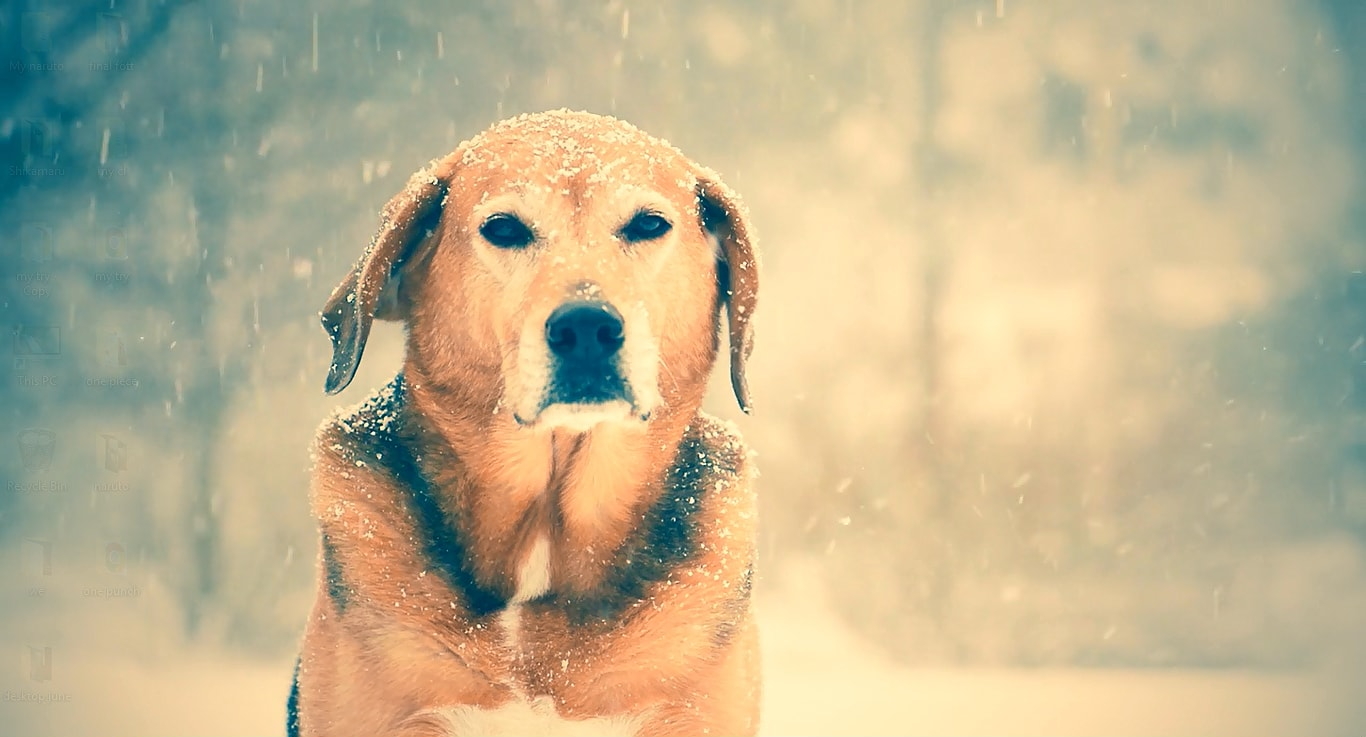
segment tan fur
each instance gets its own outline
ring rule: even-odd
[[[305,632],[298,679],[300,727],[305,736],[439,735],[466,721],[464,708],[495,709],[523,701],[551,704],[561,719],[622,718],[642,735],[753,734],[758,727],[758,644],[748,596],[754,556],[755,513],[748,453],[734,430],[700,412],[706,381],[717,355],[721,312],[729,314],[732,380],[741,407],[750,406],[743,376],[757,291],[757,258],[744,209],[718,178],[664,143],[610,118],[561,111],[517,118],[495,126],[417,174],[386,208],[376,240],[323,310],[336,350],[328,391],[343,389],[354,373],[373,317],[406,321],[409,342],[397,401],[381,395],[319,428],[311,503],[325,541],[317,599]],[[535,335],[555,308],[586,289],[617,306],[643,347],[657,348],[656,383],[641,390],[645,421],[603,422],[586,431],[518,424],[535,388]],[[520,574],[537,539],[549,541],[549,592],[518,607],[514,620],[476,611],[479,590],[504,603],[518,592]],[[478,227],[491,213],[511,210],[533,225],[539,241],[523,252],[498,251],[480,238]],[[627,245],[614,236],[621,224],[643,205],[667,217],[674,229],[660,241]],[[448,559],[434,560],[430,541],[455,541],[474,588],[462,588]],[[419,483],[398,473],[410,457],[439,512],[435,531],[421,512]],[[712,239],[723,245],[719,266]],[[688,529],[683,543],[671,531]]]

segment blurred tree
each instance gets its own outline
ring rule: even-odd
[[[1207,331],[1273,307],[1314,280],[1314,271],[1335,260],[1333,240],[1347,200],[1336,62],[1313,11],[1271,0],[1214,18],[1163,1],[1097,10],[1095,4],[954,3],[945,20],[939,60],[942,97],[934,135],[950,167],[936,166],[934,208],[946,249],[939,297],[921,294],[920,313],[937,315],[939,352],[933,370],[942,518],[909,491],[867,525],[866,541],[845,547],[832,579],[848,616],[906,658],[1026,662],[1283,662],[1299,635],[1249,637],[1270,601],[1249,595],[1210,619],[1206,591],[1229,591],[1245,551],[1283,545],[1293,528],[1284,512],[1292,506],[1307,529],[1326,531],[1325,509],[1296,491],[1325,481],[1309,455],[1281,451],[1284,412],[1272,422],[1250,420],[1278,409],[1262,392],[1231,392],[1214,380],[1221,358]],[[1284,367],[1262,360],[1237,367],[1247,377],[1287,379]],[[913,455],[903,473],[912,480],[928,472]],[[1301,403],[1301,416],[1323,418],[1324,406]],[[1153,593],[1141,602],[1124,598],[1134,585]],[[1248,494],[1249,476],[1268,491]]]
[[[253,356],[250,338],[221,334],[220,323],[242,324],[242,300],[224,300],[217,290],[236,258],[249,263],[252,257],[229,243],[228,224],[235,206],[260,174],[256,156],[233,157],[271,116],[271,108],[235,92],[234,67],[223,60],[231,45],[237,14],[223,3],[141,3],[124,5],[97,3],[16,9],[6,31],[22,26],[42,40],[5,48],[21,55],[20,66],[6,65],[16,84],[4,87],[9,120],[34,120],[52,139],[41,152],[26,144],[22,127],[10,126],[4,143],[20,171],[39,174],[0,179],[0,212],[18,233],[23,219],[39,218],[53,238],[56,257],[44,265],[53,288],[46,299],[7,298],[6,312],[22,325],[61,322],[69,339],[60,384],[73,390],[40,394],[8,381],[4,389],[16,395],[10,411],[64,426],[63,442],[77,445],[90,427],[122,422],[149,442],[146,461],[156,471],[143,474],[133,497],[101,509],[103,534],[137,542],[130,553],[176,584],[187,635],[197,636],[219,589],[219,492],[215,472],[227,408],[242,385]],[[99,330],[118,326],[138,382],[135,391],[112,392],[89,389],[93,348],[84,344]],[[87,512],[41,504],[28,511],[31,519]],[[68,455],[64,471],[76,487],[88,486],[84,468]],[[67,201],[88,202],[87,217],[79,221],[58,214]],[[116,247],[128,251],[112,263],[103,250]],[[165,509],[184,510],[173,524],[166,524]],[[42,176],[43,167],[61,170],[61,176]]]

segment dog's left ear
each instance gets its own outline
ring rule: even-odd
[[[745,207],[737,195],[710,171],[698,175],[697,190],[699,213],[703,228],[717,239],[722,248],[717,265],[718,280],[723,302],[727,307],[732,385],[739,407],[749,414],[753,406],[749,393],[745,374],[746,362],[753,350],[753,330],[751,322],[757,304],[759,263],[756,238]]]
[[[327,394],[336,394],[347,387],[356,373],[374,319],[396,320],[403,318],[398,303],[397,279],[392,276],[434,223],[461,152],[457,151],[445,158],[434,160],[411,177],[405,187],[385,205],[381,213],[381,224],[370,245],[349,274],[334,290],[321,312],[321,322],[332,339],[334,352],[325,387]]]

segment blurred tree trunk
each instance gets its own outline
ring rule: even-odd
[[[226,165],[238,120],[225,87],[229,63],[219,49],[229,49],[233,26],[231,14],[216,2],[199,7],[210,33],[210,43],[200,60],[202,93],[181,110],[186,123],[184,134],[194,137],[190,216],[197,260],[178,282],[178,317],[191,333],[190,340],[206,349],[188,358],[194,365],[182,394],[181,423],[185,433],[186,467],[184,526],[189,555],[188,570],[181,571],[181,595],[186,633],[191,639],[204,634],[208,612],[213,610],[220,592],[222,539],[216,478],[230,402],[245,377],[244,347],[222,345],[221,336],[215,333],[215,320],[222,319],[223,303],[216,297],[230,270],[229,229],[240,178],[234,168]]]
[[[942,154],[936,136],[936,127],[941,107],[940,50],[947,0],[925,0],[922,17],[918,18],[920,91],[918,128],[919,138],[915,145],[915,195],[919,203],[918,242],[920,256],[919,273],[922,289],[917,318],[920,329],[915,354],[919,358],[918,373],[920,405],[911,446],[919,448],[918,458],[923,465],[933,517],[942,518],[946,511],[947,501],[942,456],[936,444],[944,439],[940,397],[940,343],[938,319],[943,290],[946,257],[935,199],[940,183]]]
[[[182,594],[186,632],[191,637],[198,635],[203,622],[203,614],[218,590],[220,533],[214,491],[216,459],[231,388],[224,374],[215,366],[211,339],[213,308],[211,297],[215,283],[223,277],[228,213],[222,178],[206,174],[195,183],[193,220],[200,261],[194,278],[182,281],[182,316],[209,349],[196,358],[200,362],[191,386],[185,393],[183,410],[190,440],[186,488],[189,495],[185,523],[189,537],[190,569]]]
[[[1357,160],[1366,166],[1366,4],[1358,0],[1320,0],[1327,16],[1333,22],[1335,34],[1334,45],[1342,51],[1347,66],[1348,116],[1349,130],[1355,150]],[[1358,197],[1357,227],[1366,227],[1366,205]]]
[[[909,426],[912,434],[907,443],[911,462],[918,466],[911,477],[919,482],[914,491],[924,502],[908,507],[917,518],[902,521],[900,527],[918,538],[918,554],[902,561],[902,579],[919,614],[936,630],[942,628],[947,617],[954,556],[950,541],[954,539],[951,484],[945,465],[945,443],[949,441],[943,410],[941,378],[942,355],[939,318],[942,305],[947,256],[937,198],[942,183],[944,156],[936,131],[942,107],[942,73],[941,44],[950,0],[923,0],[921,12],[908,15],[914,25],[909,36],[916,39],[919,96],[915,103],[917,139],[913,145],[912,193],[918,209],[914,229],[919,260],[915,276],[920,282],[920,300],[911,324],[918,326],[918,334],[912,339],[913,379],[918,385],[919,406]]]

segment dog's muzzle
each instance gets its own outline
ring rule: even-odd
[[[561,305],[548,318],[546,324],[546,341],[552,357],[552,368],[546,404],[596,404],[619,400],[634,404],[629,388],[623,378],[620,363],[621,349],[625,339],[623,317],[611,304],[601,301],[576,301]]]

